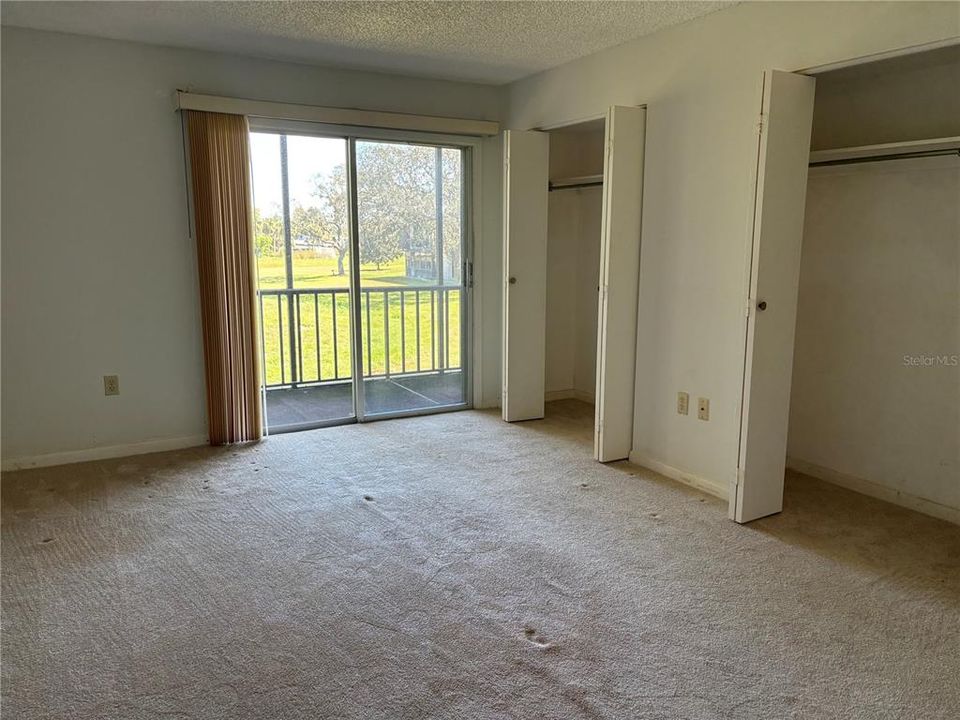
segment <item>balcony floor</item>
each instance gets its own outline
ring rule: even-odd
[[[427,374],[368,379],[364,383],[367,415],[421,409],[426,410],[462,403],[464,399],[462,373],[457,370],[438,374]],[[306,387],[268,389],[266,395],[267,421],[270,432],[280,432],[311,424],[351,418],[354,413],[351,381]]]

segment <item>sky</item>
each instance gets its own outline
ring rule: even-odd
[[[346,141],[342,139],[288,135],[288,171],[291,206],[295,204],[308,205],[313,204],[310,193],[312,188],[311,178],[316,174],[328,175],[338,165],[346,165]],[[252,132],[250,137],[254,203],[262,215],[280,214],[282,205],[282,191],[280,149],[280,138],[279,134]]]

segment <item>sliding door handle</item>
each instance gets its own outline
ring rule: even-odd
[[[518,278],[510,276],[508,281],[510,285],[514,285],[517,283],[517,279]]]

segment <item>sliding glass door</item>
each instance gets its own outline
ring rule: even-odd
[[[357,141],[355,145],[359,249],[359,288],[364,410],[368,416],[446,407],[466,402],[465,376],[462,368],[464,291],[463,236],[463,168],[461,149],[378,141]]]
[[[352,377],[353,354],[350,273],[350,240],[347,199],[347,143],[345,139],[251,132],[251,154],[254,208],[254,226],[267,424],[271,432],[350,420],[356,416]]]
[[[467,263],[467,151],[458,146],[259,129],[251,133],[251,149],[265,404],[269,432],[280,432],[360,420],[467,407],[469,398],[466,359],[468,287],[465,282]]]

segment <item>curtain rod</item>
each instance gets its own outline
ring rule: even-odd
[[[408,114],[404,113],[305,105],[200,94],[178,90],[176,94],[176,110],[192,110],[296,121],[318,122],[335,125],[344,125],[456,135],[481,136],[498,135],[499,123],[494,121]]]
[[[875,162],[881,162],[893,160],[910,159],[954,155],[952,156],[960,156],[960,149],[945,149],[941,150],[921,151],[907,153],[891,154],[857,157],[833,160],[818,161],[810,162],[808,167],[822,167]]]

